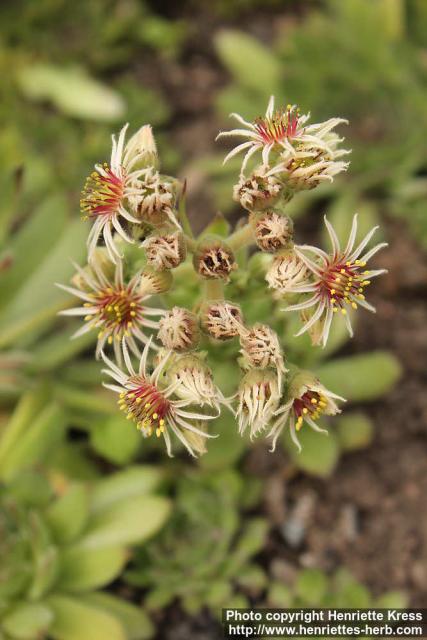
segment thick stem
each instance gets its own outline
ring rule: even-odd
[[[237,251],[255,242],[253,235],[253,230],[251,225],[252,224],[248,223],[243,226],[237,230],[228,238],[227,242],[233,251]]]
[[[224,284],[222,280],[218,279],[205,280],[205,298],[208,300],[220,300],[224,299]]]
[[[185,233],[184,236],[185,241],[187,250],[190,253],[194,253],[195,250],[197,245],[197,241],[192,237],[191,237]]]
[[[184,232],[189,239],[194,239],[194,234],[187,214],[186,207],[186,182],[184,182],[182,193],[179,203],[178,212],[179,216]]]

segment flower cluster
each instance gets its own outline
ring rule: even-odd
[[[146,124],[126,142],[127,124],[113,141],[110,163],[98,164],[84,186],[81,203],[83,217],[90,222],[87,266],[77,266],[70,286],[59,286],[82,301],[80,307],[63,309],[65,316],[82,316],[84,320],[74,337],[96,331],[96,357],[105,360],[104,373],[113,380],[104,385],[117,394],[119,407],[145,437],[163,438],[168,453],[172,456],[172,436],[194,456],[205,453],[208,439],[215,436],[208,429],[224,408],[234,413],[238,431],[253,438],[266,434],[273,448],[285,428],[299,449],[298,433],[304,424],[317,431],[324,432],[317,420],[340,412],[336,400],[344,400],[324,387],[314,375],[288,362],[274,313],[272,318],[261,317],[254,323],[247,322],[243,310],[256,301],[248,298],[240,305],[232,299],[249,280],[242,272],[240,258],[251,244],[269,262],[263,273],[265,292],[272,291],[276,312],[299,312],[302,324],[296,336],[308,332],[314,345],[326,345],[335,313],[342,316],[352,336],[351,316],[359,306],[374,311],[365,296],[372,279],[384,272],[366,264],[385,243],[370,246],[375,227],[363,239],[357,238],[357,215],[353,219],[350,235],[344,249],[326,216],[325,223],[331,242],[330,253],[314,246],[296,243],[294,225],[285,207],[297,192],[314,188],[348,168],[343,158],[350,152],[340,147],[342,140],[333,129],[346,121],[336,117],[321,123],[309,124],[309,115],[302,115],[295,105],[277,109],[271,97],[265,115],[250,122],[232,113],[242,127],[218,135],[247,138],[228,153],[224,161],[244,151],[242,166],[232,197],[245,209],[248,221],[226,237],[205,232],[195,239],[185,211],[185,186],[173,177],[161,174],[156,144],[150,126]],[[217,384],[208,359],[214,351],[218,362],[225,347],[240,375],[231,398],[226,397]],[[251,173],[246,174],[252,157],[260,156]],[[175,301],[185,299],[184,307]]]

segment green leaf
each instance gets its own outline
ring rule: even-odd
[[[53,614],[51,609],[47,606],[42,604],[26,603],[21,603],[16,606],[4,616],[1,622],[2,628],[16,640],[34,640],[37,638],[44,637],[53,619]]]
[[[350,401],[356,402],[361,401],[375,400],[390,391],[399,379],[402,371],[400,363],[393,354],[385,351],[374,351],[374,352],[336,359],[319,367],[317,373],[321,381],[327,388]]]
[[[62,551],[60,574],[57,582],[59,589],[74,592],[86,591],[105,586],[117,577],[118,577],[126,562],[128,555],[124,547],[103,547],[98,549],[88,548],[82,548],[78,544]]]
[[[361,584],[345,569],[340,569],[335,574],[334,579],[335,589],[337,593],[337,602],[336,606],[348,608],[365,608],[371,606],[371,598],[369,590]]]
[[[296,593],[302,600],[305,607],[306,605],[315,607],[320,605],[326,593],[328,585],[328,581],[324,573],[316,569],[307,569],[299,572],[296,583]]]
[[[47,599],[48,606],[52,608],[55,618],[50,630],[50,635],[56,640],[126,640],[126,635],[124,627],[116,617],[108,612],[90,604],[85,603],[81,598],[75,598],[58,594]]]
[[[46,401],[47,397],[47,389],[38,386],[22,395],[9,421],[4,429],[2,429],[0,437],[0,462],[3,462],[15,444],[26,431],[28,426],[35,415],[39,412]]]
[[[237,543],[233,560],[243,565],[248,559],[257,553],[263,548],[268,530],[269,526],[267,521],[261,518],[251,518],[245,522],[245,525],[242,533]]]
[[[267,99],[270,94],[275,94],[281,78],[281,69],[279,61],[270,50],[265,47],[256,39],[246,33],[232,30],[223,30],[215,37],[215,43],[218,54],[222,62],[232,74],[239,83],[258,92],[265,92]]]
[[[39,415],[35,417],[34,422],[20,438],[8,455],[1,468],[0,477],[9,480],[19,473],[35,464],[42,462],[50,450],[62,439],[66,424],[65,416],[61,407],[53,401],[41,411]]]
[[[30,372],[35,372],[48,371],[59,368],[66,363],[74,359],[76,355],[87,349],[96,343],[96,332],[89,332],[75,339],[71,339],[76,330],[76,326],[73,322],[73,326],[49,335],[46,339],[38,343],[32,350],[32,361],[29,367]]]
[[[230,413],[224,411],[220,417],[214,421],[212,428],[212,433],[219,434],[219,437],[210,440],[208,444],[208,451],[199,460],[200,466],[207,469],[220,469],[228,467],[240,458],[244,451],[247,445],[244,439],[239,435],[235,419]]]
[[[223,237],[227,237],[230,231],[230,224],[226,218],[220,213],[217,213],[207,227],[203,231],[199,238],[209,234],[217,235]]]
[[[81,542],[81,546],[92,549],[110,546],[132,544],[142,542],[158,531],[166,520],[170,512],[170,502],[164,497],[146,495],[148,496],[135,496],[127,498],[104,509],[95,515],[84,537]]]
[[[61,543],[69,543],[76,539],[82,531],[88,519],[89,513],[89,509],[88,492],[84,485],[76,483],[70,486],[65,494],[56,500],[49,508],[46,513],[46,518],[56,540]]]
[[[408,596],[404,592],[398,591],[391,591],[387,592],[376,599],[374,606],[377,608],[386,608],[393,609],[406,608],[408,605]]]
[[[298,434],[298,438],[303,449],[300,454],[291,440],[288,432],[286,432],[284,441],[291,458],[298,467],[309,474],[320,477],[328,477],[333,471],[337,463],[339,456],[339,448],[337,440],[333,432],[329,431],[328,435],[316,433],[308,425],[304,425]]]
[[[4,307],[7,302],[44,259],[46,255],[54,246],[63,231],[66,223],[68,206],[65,197],[54,195],[41,204],[13,237],[8,248],[12,258],[12,266],[3,273],[0,272],[0,288],[2,292],[0,307]]]
[[[37,63],[23,68],[17,78],[22,91],[27,98],[37,101],[46,100],[52,103],[58,110],[67,115],[78,118],[100,121],[115,121],[124,116],[126,108],[124,101],[115,91],[90,77],[84,69]]]
[[[269,587],[267,600],[268,606],[272,607],[276,607],[287,608],[292,607],[294,598],[292,592],[289,587],[279,582],[273,582]]]
[[[131,497],[136,497],[150,493],[157,489],[163,477],[163,473],[156,467],[147,465],[141,465],[132,467],[104,478],[95,485],[91,499],[91,510],[95,513],[100,512]]]
[[[96,422],[90,432],[90,441],[92,446],[96,452],[111,462],[120,465],[128,463],[134,458],[140,448],[141,440],[141,436],[135,425],[131,423],[120,414]]]
[[[53,249],[34,272],[29,276],[8,305],[4,308],[0,318],[0,349],[14,343],[24,335],[27,341],[29,332],[36,330],[50,323],[57,313],[69,300],[69,295],[55,287],[55,282],[67,282],[75,270],[69,260],[73,259],[79,261],[85,256],[87,228],[79,219],[68,225]]]
[[[101,609],[111,613],[120,620],[126,632],[126,640],[149,640],[154,634],[154,628],[149,618],[143,609],[128,602],[106,593],[92,593],[84,596],[84,601]]]
[[[362,413],[345,413],[341,416],[338,416],[335,420],[334,425],[336,429],[337,438],[342,449],[349,451],[365,448],[371,444],[374,433],[374,424],[366,414]]]

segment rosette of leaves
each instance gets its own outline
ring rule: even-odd
[[[203,606],[207,606],[217,613],[221,606],[247,606],[247,596],[258,592],[265,586],[265,576],[261,568],[253,563],[252,559],[263,547],[267,530],[267,522],[258,517],[241,517],[239,506],[250,506],[252,499],[256,497],[256,486],[246,479],[244,485],[242,480],[235,472],[226,471],[216,474],[192,474],[179,481],[174,512],[168,524],[152,542],[142,548],[137,554],[131,569],[125,576],[130,584],[149,589],[145,601],[147,607],[154,609],[164,608],[177,597],[187,612],[194,613]]]
[[[129,557],[131,545],[146,539],[156,533],[164,523],[169,513],[169,501],[153,492],[160,479],[156,471],[147,467],[135,467],[97,482],[91,486],[76,482],[68,482],[59,476],[54,479],[55,492],[44,478],[29,471],[6,485],[0,485],[0,636],[6,640],[38,640],[47,636],[55,640],[143,640],[152,636],[153,629],[146,612],[141,608],[101,589],[120,576]]]

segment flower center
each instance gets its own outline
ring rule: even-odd
[[[276,112],[271,118],[257,118],[254,123],[255,129],[266,144],[273,144],[281,141],[287,138],[294,138],[297,134],[299,115],[299,111],[292,113],[291,107],[288,104],[288,108]]]
[[[82,197],[80,203],[82,215],[84,219],[91,218],[104,215],[111,216],[117,213],[124,194],[125,180],[115,174],[106,163],[99,171],[95,171],[87,178],[85,186],[82,192]]]
[[[369,270],[361,272],[361,268],[365,267],[367,263],[357,260],[353,263],[351,262],[331,264],[323,273],[321,282],[319,284],[323,295],[326,296],[335,313],[340,309],[344,316],[347,312],[344,305],[351,305],[352,308],[357,309],[357,304],[356,300],[365,300],[364,290],[371,282],[364,277],[369,274]]]
[[[106,332],[113,335],[109,336],[108,341],[111,345],[114,334],[118,341],[124,336],[128,337],[130,331],[135,323],[142,321],[143,317],[143,308],[140,303],[140,297],[132,293],[126,288],[114,289],[110,287],[98,293],[95,297],[95,304],[98,308],[97,314],[97,325],[101,327],[101,331],[100,336]],[[84,320],[93,320],[93,316],[89,315]],[[92,306],[89,302],[87,306]]]
[[[166,425],[166,419],[170,409],[170,403],[157,388],[140,375],[133,378],[129,378],[129,382],[136,388],[121,393],[118,403],[120,408],[127,414],[127,419],[132,420],[136,423],[138,428],[143,432],[145,436],[150,436],[155,432],[158,438],[164,432]]]
[[[316,391],[308,391],[303,394],[301,398],[297,398],[295,399],[292,407],[296,418],[296,430],[298,431],[301,429],[304,419],[309,418],[316,421],[324,412],[327,405],[327,399]]]

